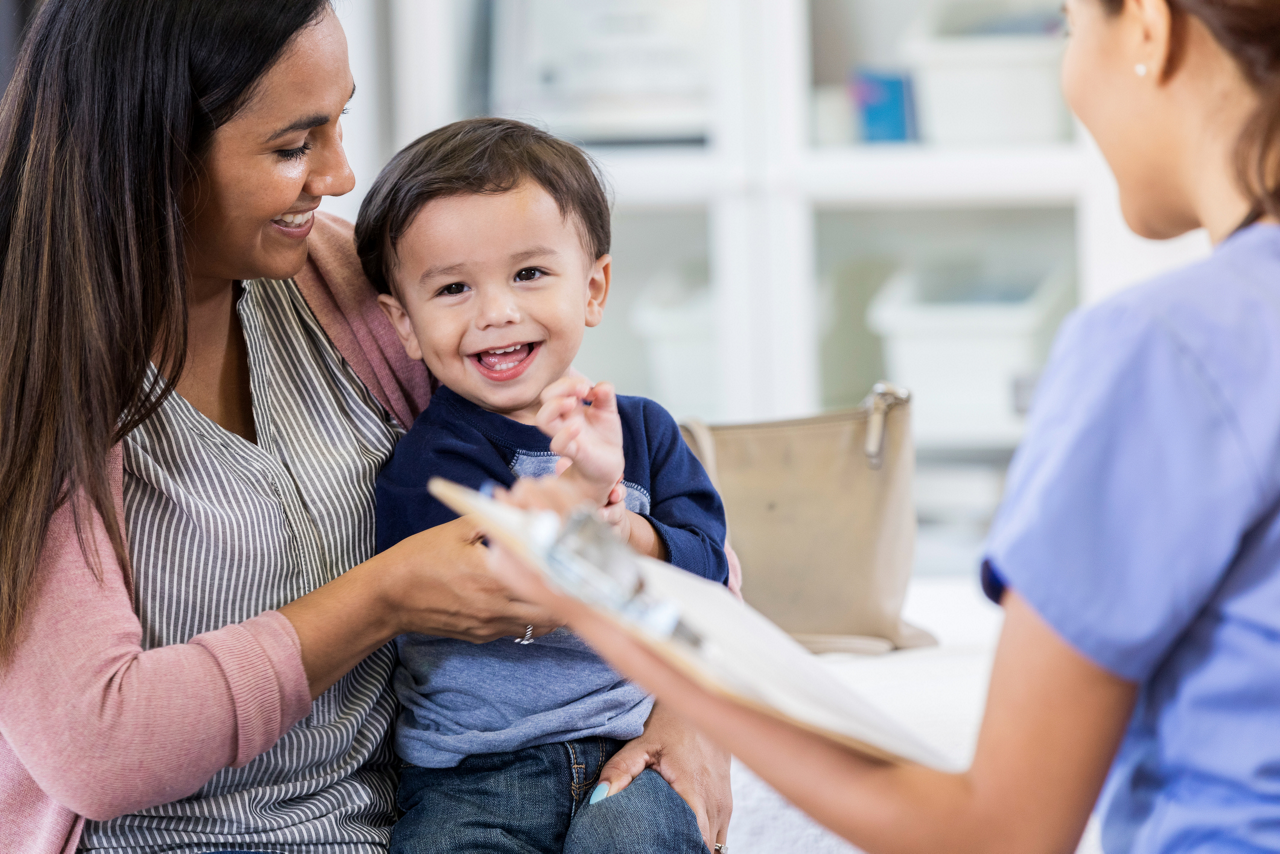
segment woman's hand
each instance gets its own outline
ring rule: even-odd
[[[647,768],[652,768],[662,776],[693,810],[708,848],[725,843],[732,809],[732,797],[730,785],[730,755],[702,735],[685,720],[659,703],[655,703],[642,735],[626,744],[601,770],[600,782],[609,786],[608,795],[619,793]]]
[[[406,539],[379,556],[394,565],[394,578],[389,581],[389,607],[397,613],[398,633],[411,632],[448,637],[481,644],[506,636],[524,636],[527,626],[533,625],[535,637],[547,634],[561,624],[541,608],[514,599],[509,588],[491,573],[487,564],[487,550],[482,543],[483,534],[470,519],[461,518]]]
[[[546,609],[515,600],[508,587],[489,571],[480,532],[470,520],[458,519],[416,535],[278,610],[294,625],[313,698],[317,697],[363,659],[395,636],[409,631],[481,643],[508,636],[523,636],[530,625],[538,637],[562,625]]]
[[[509,553],[496,544],[488,553],[489,569],[492,575],[519,600],[542,607],[566,624],[572,615],[589,615],[591,609],[582,601],[554,590],[547,585],[540,573],[511,557]],[[526,510],[552,510],[564,518],[582,505],[580,496],[575,488],[558,478],[520,478],[510,490],[499,489],[495,491],[498,500]]]

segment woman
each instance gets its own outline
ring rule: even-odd
[[[340,115],[353,92],[344,35],[326,0],[47,0],[33,25],[0,112],[0,642],[0,822],[6,851],[384,851],[394,814],[395,762],[385,737],[395,715],[387,641],[406,630],[481,641],[557,626],[543,610],[514,602],[486,572],[476,531],[465,522],[442,526],[373,557],[373,476],[429,396],[429,377],[403,354],[356,262],[349,226],[314,213],[323,196],[347,193],[354,183],[341,148]],[[659,706],[645,729],[602,774],[623,782],[653,764],[691,805],[710,844],[723,838],[728,818],[727,759]]]
[[[1071,852],[1096,802],[1108,852],[1280,851],[1280,343],[1280,5],[1273,0],[1067,0],[1072,33],[1062,69],[1066,96],[1116,172],[1127,222],[1141,235],[1164,239],[1203,226],[1218,246],[1213,258],[1081,312],[1065,326],[1048,367],[987,548],[983,580],[1007,611],[975,758],[968,773],[950,775],[911,765],[880,765],[701,690],[577,603],[554,596],[508,558],[496,566],[527,601],[546,603],[623,672],[680,711],[815,818],[869,852]],[[527,505],[554,500],[554,484],[520,484]]]

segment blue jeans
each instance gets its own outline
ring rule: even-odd
[[[510,753],[470,756],[455,768],[431,769],[408,766],[403,769],[397,799],[405,814],[392,831],[390,854],[634,854],[707,854],[693,811],[659,774],[647,768],[626,789],[592,805],[588,803],[602,767],[625,742],[604,738],[588,738],[570,742],[543,745]]]

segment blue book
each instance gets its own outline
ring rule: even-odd
[[[855,95],[862,121],[863,141],[868,143],[891,142],[909,142],[918,140],[912,82],[909,74],[860,68],[855,71],[854,82]]]

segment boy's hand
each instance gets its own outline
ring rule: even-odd
[[[629,510],[626,505],[627,487],[620,482],[612,488],[604,505],[599,512],[599,517],[611,526],[615,535],[624,542],[628,543],[639,553],[664,561],[668,560],[664,543],[658,536],[651,523],[643,517]],[[568,458],[562,457],[556,464],[555,475],[557,479],[567,471],[572,464]]]
[[[623,474],[622,430],[614,388],[608,383],[591,384],[582,377],[566,377],[546,387],[542,395],[543,404],[535,420],[538,427],[552,439],[551,450],[571,462],[561,477],[575,484],[584,498],[599,506],[605,506]]]

